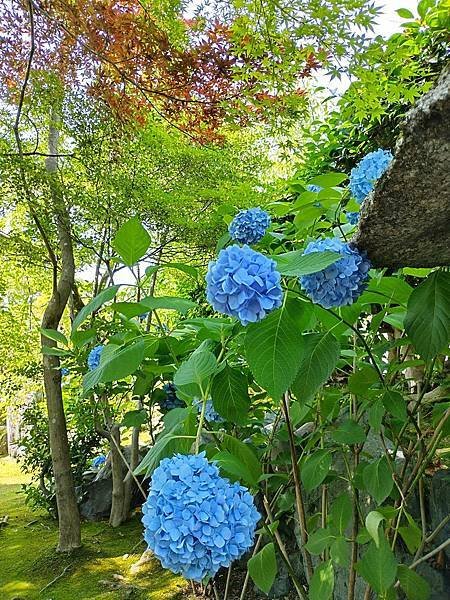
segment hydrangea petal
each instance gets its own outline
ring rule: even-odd
[[[149,547],[159,559],[164,567],[189,579],[201,581],[206,577],[212,577],[222,567],[226,567],[250,549],[253,544],[256,526],[261,517],[255,507],[253,498],[245,487],[221,477],[216,466],[208,462],[203,453],[198,455],[176,455],[162,460],[152,477],[149,495],[142,508],[143,512],[144,537]],[[167,487],[171,491],[177,488],[181,493],[161,496],[161,481],[172,484]]]
[[[366,155],[351,171],[349,186],[353,197],[361,204],[371,191],[372,191],[377,180],[384,174],[393,158],[392,153],[388,150],[379,149]]]
[[[271,219],[268,213],[259,207],[239,211],[229,226],[229,231],[231,238],[243,244],[253,244],[259,241],[265,234],[271,223]]]
[[[282,300],[281,276],[276,269],[276,263],[272,260],[246,246],[232,245],[220,252],[216,261],[210,262],[206,277],[207,287],[207,299],[216,311],[238,318],[243,325],[263,319],[267,313],[281,306]]]
[[[327,238],[310,242],[306,248],[304,254],[327,251],[328,250],[338,252],[343,256],[338,261],[319,272],[300,277],[300,284],[310,299],[315,303],[327,308],[349,305],[356,301],[366,287],[368,278],[368,272],[371,266],[364,252],[361,252],[350,244],[343,242],[336,238]]]
[[[89,370],[93,370],[99,366],[100,362],[101,355],[104,348],[104,346],[102,345],[98,345],[91,350],[88,356],[87,362]]]

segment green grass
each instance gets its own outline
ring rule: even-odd
[[[135,576],[130,574],[130,566],[138,561],[145,547],[142,541],[142,526],[137,516],[119,528],[111,529],[106,522],[82,524],[83,547],[70,555],[62,555],[55,551],[58,533],[56,523],[44,514],[33,512],[24,504],[24,496],[19,493],[20,487],[28,479],[20,471],[15,461],[9,458],[0,458],[0,516],[9,515],[9,525],[0,529],[0,599],[5,600],[82,600],[86,599],[107,600],[127,598],[139,600],[171,600],[187,598],[188,594],[183,591],[187,582],[162,569],[156,560],[144,565]],[[64,575],[45,590],[41,591],[46,585],[61,574],[67,568]],[[125,578],[119,580],[115,575]]]

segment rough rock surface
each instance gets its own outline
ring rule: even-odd
[[[112,501],[112,477],[110,457],[108,455],[105,465],[98,471],[86,471],[83,476],[84,480],[83,485],[76,487],[80,514],[83,518],[89,521],[97,521],[108,518],[110,513]],[[131,506],[132,509],[142,504],[143,500],[142,495],[134,481],[133,486]],[[123,453],[128,462],[130,462],[131,446],[123,447]],[[140,456],[142,458],[146,451],[146,447],[140,447]],[[122,474],[126,474],[125,466]]]
[[[364,202],[359,228],[353,240],[359,248],[365,250],[375,267],[430,267],[450,264],[450,66],[443,71],[436,87],[422,97],[408,114],[402,129],[402,135],[395,150],[394,159],[386,173],[378,182],[375,189]]]

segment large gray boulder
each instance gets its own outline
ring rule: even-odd
[[[374,267],[431,267],[450,264],[450,66],[443,71],[436,87],[419,99],[417,103],[408,114],[402,129],[402,135],[395,150],[395,156],[387,172],[378,182],[375,189],[364,202],[358,231],[353,240],[359,248],[366,251]]]

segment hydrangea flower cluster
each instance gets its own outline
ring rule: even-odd
[[[211,398],[206,400],[205,416],[206,420],[211,423],[215,422],[217,423],[221,423],[225,420],[216,412]],[[196,399],[193,404],[197,409],[200,414],[202,409],[202,404],[203,404],[201,399]]]
[[[105,464],[106,460],[106,456],[102,454],[93,459],[91,463],[92,467],[98,469]]]
[[[359,212],[352,212],[347,211],[345,214],[347,220],[350,224],[355,225],[359,222],[360,214]]]
[[[271,223],[270,215],[265,211],[258,207],[240,211],[234,218],[229,227],[229,231],[231,238],[243,244],[253,244],[262,239]]]
[[[164,384],[163,389],[166,394],[165,398],[163,398],[159,401],[159,405],[162,411],[165,412],[175,408],[182,408],[186,406],[184,401],[177,397],[176,393],[176,389],[175,385],[171,382]]]
[[[365,156],[351,171],[349,186],[353,197],[361,204],[367,196],[373,189],[376,181],[384,174],[393,158],[392,153],[388,150],[379,149],[370,153]]]
[[[243,325],[263,319],[267,313],[281,306],[282,300],[281,276],[277,270],[275,262],[245,245],[241,247],[237,245],[232,245],[220,252],[216,261],[210,261],[207,276],[206,274],[207,290],[207,299],[216,311],[238,318]]]
[[[327,238],[310,242],[306,248],[304,254],[327,251],[339,252],[342,256],[338,261],[319,272],[300,277],[301,286],[312,301],[326,308],[338,307],[351,304],[356,301],[366,287],[368,278],[368,272],[371,267],[370,263],[365,254],[348,244],[343,242],[336,238]]]
[[[222,567],[228,567],[232,562],[240,557],[252,546],[256,527],[260,516],[254,505],[254,499],[247,489],[220,476],[217,466],[208,462],[204,453],[197,455],[176,455],[162,460],[152,477],[149,495],[143,506],[144,537],[149,547],[161,562],[162,566],[189,579],[201,582],[205,577],[212,577]]]
[[[62,378],[63,377],[68,376],[70,372],[68,368],[64,367],[63,366],[60,370]]]
[[[102,345],[98,345],[91,350],[88,356],[87,362],[89,370],[93,370],[99,366],[100,362],[101,355],[104,348],[104,346]]]
[[[308,184],[306,187],[307,191],[318,193],[323,189],[323,187],[316,185],[312,184]]]

